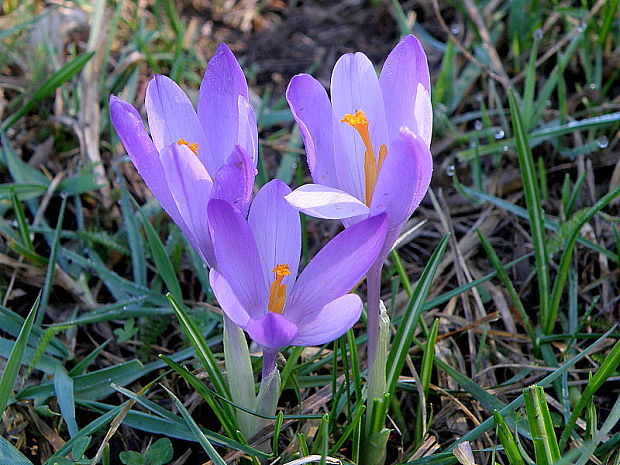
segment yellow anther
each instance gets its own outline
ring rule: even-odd
[[[362,110],[358,110],[355,114],[345,114],[341,121],[347,123],[359,131],[359,128],[365,126],[367,127],[370,124],[365,114]]]
[[[177,141],[177,145],[184,145],[188,147],[196,156],[198,156],[199,144],[197,143],[191,143],[186,140],[182,138]]]
[[[283,311],[286,298],[286,285],[282,284],[283,278],[291,274],[289,266],[285,264],[278,264],[272,270],[275,274],[275,278],[272,282],[270,288],[270,293],[269,297],[268,310],[275,313],[281,314]]]
[[[291,274],[289,266],[285,264],[279,264],[274,267],[272,271],[273,272],[275,273],[277,277],[281,277],[286,276]]]
[[[358,132],[365,146],[364,164],[365,178],[365,197],[366,205],[370,206],[375,187],[380,170],[387,155],[387,148],[383,143],[379,148],[379,156],[378,161],[372,145],[369,129],[369,122],[365,114],[362,110],[358,110],[355,114],[345,114],[341,121],[348,124]]]

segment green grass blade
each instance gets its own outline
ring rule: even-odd
[[[113,420],[123,408],[125,404],[121,404],[110,409],[110,410],[99,417],[80,430],[76,435],[68,441],[47,460],[43,465],[55,465],[55,459],[66,456],[71,452],[74,445],[80,441],[96,432],[105,425]]]
[[[40,294],[39,294],[28,315],[14,344],[0,379],[0,413],[3,412],[12,393],[13,389],[21,364],[31,330],[39,307],[40,299]]]
[[[527,417],[534,445],[536,462],[537,465],[551,465],[560,459],[560,452],[551,417],[545,397],[544,389],[540,386],[534,385],[523,390],[524,400]]]
[[[603,19],[603,24],[600,29],[599,34],[599,44],[604,45],[611,30],[613,23],[615,17],[620,3],[620,0],[608,0],[602,13]]]
[[[516,441],[504,419],[500,412],[495,409],[494,414],[495,423],[497,428],[497,434],[510,464],[511,465],[525,465],[525,462],[519,451]]]
[[[531,117],[532,109],[534,98],[535,85],[537,81],[536,70],[536,64],[538,53],[538,48],[540,40],[535,39],[529,53],[529,57],[524,87],[523,102],[523,113],[525,120],[529,122],[528,129],[531,129],[534,120]]]
[[[561,436],[560,443],[560,448],[565,449],[571,434],[575,427],[577,420],[584,409],[590,401],[595,393],[608,378],[613,375],[620,362],[620,341],[617,341],[603,362],[589,381],[574,408]]]
[[[64,419],[69,433],[72,438],[77,434],[79,429],[76,422],[73,380],[68,374],[64,367],[58,365],[55,373],[53,382],[56,395],[63,419]]]
[[[88,367],[107,346],[112,339],[108,339],[98,346],[75,365],[68,373],[71,377],[80,375],[84,373]]]
[[[565,69],[572,58],[578,46],[584,37],[584,33],[580,32],[573,37],[563,53],[559,57],[557,65],[548,77],[539,93],[531,115],[530,115],[533,121],[540,121],[547,102],[550,98],[555,89],[558,84],[560,78],[563,74]]]
[[[434,277],[445,252],[448,242],[449,236],[445,235],[440,241],[425,267],[405,310],[403,317],[400,323],[392,344],[388,358],[386,379],[387,381],[387,392],[393,395],[399,377],[404,365],[406,356],[410,348],[419,318],[424,308],[424,304]]]
[[[562,253],[558,269],[557,276],[552,289],[548,318],[543,323],[543,334],[551,334],[555,325],[561,299],[568,276],[572,256],[576,242],[580,234],[582,227],[597,213],[608,204],[620,195],[620,185],[617,186],[600,199],[582,215],[573,227]]]
[[[35,252],[34,246],[30,237],[30,232],[28,224],[26,220],[25,214],[21,204],[15,192],[13,192],[11,196],[12,203],[15,216],[17,221],[19,234],[23,245],[25,247],[31,252]]]
[[[166,285],[167,288],[177,301],[182,301],[182,291],[174,267],[167,251],[154,228],[142,211],[138,209],[144,226],[151,255],[158,273]]]
[[[170,391],[165,386],[164,388],[170,396],[183,417],[187,425],[194,436],[203,448],[212,461],[217,465],[227,465],[223,459],[215,449],[193,419],[181,401]]]
[[[214,385],[217,393],[226,399],[230,399],[230,395],[223,375],[215,357],[209,347],[199,329],[184,309],[182,308],[171,294],[166,295],[187,337],[194,348],[198,357],[209,374],[210,378]],[[229,413],[234,414],[231,410]]]
[[[561,123],[560,120],[554,120],[550,122],[544,127],[531,132],[529,136],[529,144],[533,147],[544,142],[565,134],[592,129],[599,129],[605,126],[613,124],[620,120],[620,111],[603,115],[565,123]],[[457,153],[457,157],[461,160],[466,161],[472,160],[476,155],[476,151],[480,156],[497,153],[501,153],[508,147],[514,147],[516,142],[515,138],[508,138],[496,143],[463,150]]]
[[[76,57],[55,73],[36,90],[30,100],[18,110],[7,118],[0,127],[0,131],[4,132],[15,124],[20,119],[32,110],[43,100],[51,95],[56,89],[75,75],[87,64],[90,59],[94,56],[95,52],[91,52]]]
[[[5,438],[0,435],[0,459],[2,459],[4,463],[14,465],[33,465],[31,461],[30,461]]]
[[[620,420],[620,398],[618,398],[603,424],[596,434],[594,438],[582,447],[580,448],[581,456],[574,465],[586,465],[590,460],[591,453],[598,452],[597,446],[610,432],[614,428]],[[620,458],[617,454],[615,463],[617,464]],[[620,435],[620,433],[616,433],[616,437]]]
[[[535,342],[536,338],[533,326],[525,309],[517,291],[501,263],[500,260],[487,237],[479,228],[476,231],[483,247],[500,280],[510,296],[520,315],[527,333],[531,340]]]
[[[615,329],[615,327],[606,332],[591,345],[574,357],[567,361],[559,367],[552,373],[548,375],[537,383],[540,386],[545,387],[556,380],[566,372],[574,365],[591,353],[611,335]],[[448,447],[449,452],[459,443],[465,441],[473,441],[489,430],[494,426],[494,418],[492,417],[486,420],[476,427],[464,435],[457,441]],[[499,410],[504,417],[523,405],[524,398],[523,393],[503,408]]]
[[[466,194],[471,196],[476,199],[480,199],[490,203],[508,211],[509,212],[524,219],[528,219],[528,213],[526,209],[502,199],[473,189],[464,185],[460,185],[460,187]],[[610,259],[616,262],[619,260],[617,254],[582,237],[578,237],[577,242],[600,254],[604,255]],[[562,227],[549,219],[545,219],[545,227],[552,231],[557,231]],[[514,265],[514,261],[510,263]],[[524,260],[524,257],[519,258]]]
[[[512,116],[512,128],[515,136],[520,167],[522,175],[524,191],[532,235],[535,257],[540,304],[540,319],[543,323],[544,328],[548,328],[549,315],[548,310],[550,294],[550,283],[548,258],[545,233],[544,218],[539,187],[536,174],[536,169],[529,144],[525,127],[513,91],[509,95],[510,108]]]
[[[422,402],[428,403],[426,399],[427,397],[434,364],[434,350],[438,332],[439,320],[435,319],[431,328],[428,334],[428,338],[425,345],[419,376],[424,399],[419,399],[416,413],[415,442],[416,444],[420,444],[426,432],[423,425],[426,425],[426,420],[423,416]]]
[[[40,326],[43,320],[46,311],[49,298],[53,287],[56,268],[56,264],[60,245],[60,233],[62,229],[62,224],[64,217],[67,202],[67,198],[65,195],[62,201],[54,234],[51,245],[50,255],[46,272],[44,287],[43,287],[41,299],[41,310],[37,315],[35,322],[36,326]]]
[[[144,242],[140,234],[139,221],[132,209],[131,196],[127,190],[123,176],[118,176],[122,183],[120,204],[123,217],[123,222],[126,233],[131,255],[132,275],[135,282],[140,285],[145,286],[147,282],[147,267],[144,249]]]
[[[441,67],[437,80],[434,85],[432,95],[433,105],[442,104],[449,108],[453,100],[454,96],[455,62],[456,48],[453,41],[451,40],[447,42],[447,46],[442,58]]]
[[[234,437],[237,428],[232,419],[235,418],[230,416],[228,411],[222,408],[210,390],[201,381],[182,365],[178,364],[166,356],[160,355],[160,358],[178,374],[189,383],[195,391],[203,398],[212,409],[228,435]]]

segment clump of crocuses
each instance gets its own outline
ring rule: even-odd
[[[170,78],[155,76],[147,88],[146,105],[151,137],[147,133],[136,108],[114,96],[109,101],[113,123],[141,177],[211,268],[209,280],[224,314],[226,332],[224,342],[232,399],[240,405],[272,416],[280,389],[276,363],[277,351],[289,345],[323,345],[341,336],[358,321],[363,307],[361,299],[350,291],[367,274],[369,369],[377,356],[379,331],[381,268],[386,257],[407,220],[420,203],[429,186],[433,166],[430,146],[432,119],[428,65],[424,51],[416,38],[408,35],[389,54],[379,77],[369,59],[361,53],[343,55],[335,65],[331,82],[331,101],[320,82],[305,74],[296,75],[289,84],[286,96],[302,135],[313,182],[293,190],[277,179],[266,184],[252,200],[258,150],[256,121],[248,99],[248,88],[242,71],[229,49],[223,44],[210,61],[199,91],[197,112],[184,92]],[[327,243],[300,273],[301,233],[299,211],[320,218],[341,220],[346,229]],[[263,382],[257,398],[247,345],[241,329],[263,348]],[[377,450],[372,462],[380,463],[387,435],[381,430],[381,438],[367,436]],[[381,393],[381,370],[369,370],[370,393]],[[245,414],[238,416],[245,435],[254,434],[260,426]],[[389,321],[384,313],[384,348],[386,352]]]

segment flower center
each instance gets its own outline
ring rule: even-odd
[[[358,132],[361,137],[366,149],[364,159],[365,183],[365,197],[366,205],[370,206],[376,184],[380,170],[387,154],[387,147],[383,143],[379,148],[379,157],[377,158],[374,152],[368,127],[369,123],[364,112],[361,109],[354,114],[345,114],[341,121],[348,124]]]
[[[275,273],[275,277],[271,284],[268,307],[268,311],[280,314],[282,314],[284,307],[286,296],[286,285],[282,284],[282,281],[284,277],[291,274],[289,266],[285,264],[278,264],[271,271]]]
[[[186,140],[182,138],[177,141],[177,145],[184,145],[188,147],[196,156],[198,156],[199,144],[197,143],[191,143]]]

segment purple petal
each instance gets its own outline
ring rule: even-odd
[[[229,318],[236,324],[242,328],[246,326],[250,317],[241,304],[225,279],[215,269],[211,269],[209,275],[209,281],[220,307]]]
[[[239,119],[238,96],[242,96],[248,101],[248,87],[243,72],[233,54],[225,44],[220,44],[214,56],[210,59],[200,87],[198,99],[198,116],[207,136],[211,159],[207,161],[207,169],[214,174],[225,163],[233,148],[238,143]]]
[[[361,215],[367,216],[369,212],[369,208],[363,203],[356,198],[340,190],[334,188],[316,184],[308,184],[298,188],[284,198],[295,208],[304,213],[317,218],[328,219],[338,219],[349,218]]]
[[[425,141],[426,145],[430,147],[431,143],[432,133],[433,113],[430,95],[428,93],[422,86],[421,84],[418,84],[418,88],[417,93],[414,112],[415,126],[411,130]]]
[[[343,335],[347,331],[358,321],[362,310],[362,302],[359,296],[352,294],[347,294],[325,305],[315,317],[313,320],[299,327],[299,331],[297,335],[290,344],[292,345],[305,346],[322,345],[332,341]]]
[[[219,169],[215,177],[212,198],[222,199],[235,207],[245,216],[252,196],[255,176],[256,171],[253,163],[244,149],[236,145],[226,164]]]
[[[306,74],[300,74],[292,77],[286,92],[286,97],[294,117],[300,129],[304,142],[307,160],[314,183],[335,187],[339,186],[335,167],[333,137],[333,124],[332,107],[326,92],[322,85],[314,78]]]
[[[314,319],[324,306],[333,300],[342,296],[350,291],[366,273],[377,257],[384,243],[387,225],[386,217],[382,214],[362,221],[346,229],[329,242],[313,259],[302,272],[292,290],[289,301],[285,310],[285,316],[301,327]]]
[[[247,99],[241,95],[239,95],[238,100],[239,122],[239,130],[237,142],[246,152],[250,157],[253,163],[256,168],[258,159],[258,139],[257,124],[253,109],[251,105]]]
[[[250,319],[245,329],[253,340],[260,344],[269,348],[278,349],[289,345],[297,333],[297,326],[293,323],[278,313],[269,312],[260,319]]]
[[[179,212],[166,181],[162,167],[159,154],[144,127],[141,117],[133,106],[115,96],[110,97],[110,113],[112,122],[127,152],[138,172],[154,195],[159,201],[164,209],[170,216],[183,230],[187,230],[187,226]]]
[[[182,139],[191,144],[198,144],[198,152],[200,159],[204,164],[209,157],[205,134],[191,102],[183,90],[173,81],[165,76],[155,75],[148,85],[146,95],[145,105],[151,134],[157,150],[162,151],[164,147],[177,142]]]
[[[257,245],[266,282],[270,284],[274,277],[273,268],[277,265],[284,264],[288,265],[291,274],[283,278],[283,283],[290,286],[295,282],[301,253],[301,230],[299,213],[283,197],[291,192],[290,188],[280,180],[275,179],[263,186],[256,196],[251,206],[248,221]]]
[[[337,176],[340,182],[339,187],[361,200],[365,199],[365,181],[364,162],[365,146],[358,132],[348,124],[339,122],[345,114],[354,114],[359,110],[363,110],[369,122],[369,130],[374,153],[378,157],[380,145],[387,145],[389,141],[384,104],[378,79],[374,67],[368,58],[363,53],[359,53],[343,55],[336,64],[333,71],[331,85],[331,94],[333,109],[335,130],[340,136],[334,138],[335,146]]]
[[[430,105],[430,80],[427,58],[419,40],[409,34],[392,51],[387,58],[382,70],[379,81],[384,100],[391,141],[398,137],[401,126],[406,126],[430,143],[430,135],[429,130],[432,126],[432,109]],[[419,97],[424,91],[429,103],[420,107],[423,111],[418,114],[417,109]],[[417,122],[420,118],[424,122]]]
[[[433,163],[431,152],[424,142],[409,131],[403,130],[390,146],[376,185],[371,205],[371,216],[384,212],[388,215],[389,227],[393,228],[405,222],[419,205],[428,189],[432,175]]]
[[[213,199],[208,204],[209,227],[210,227],[218,266],[218,270],[228,283],[244,309],[252,316],[258,316],[266,313],[268,298],[268,288],[265,282],[257,248],[249,226],[239,211],[223,200]]]
[[[165,177],[177,208],[187,227],[184,232],[194,247],[210,266],[215,266],[215,259],[208,226],[206,206],[210,198],[212,187],[212,182],[204,166],[192,151],[186,146],[174,143],[161,150],[161,161]]]

